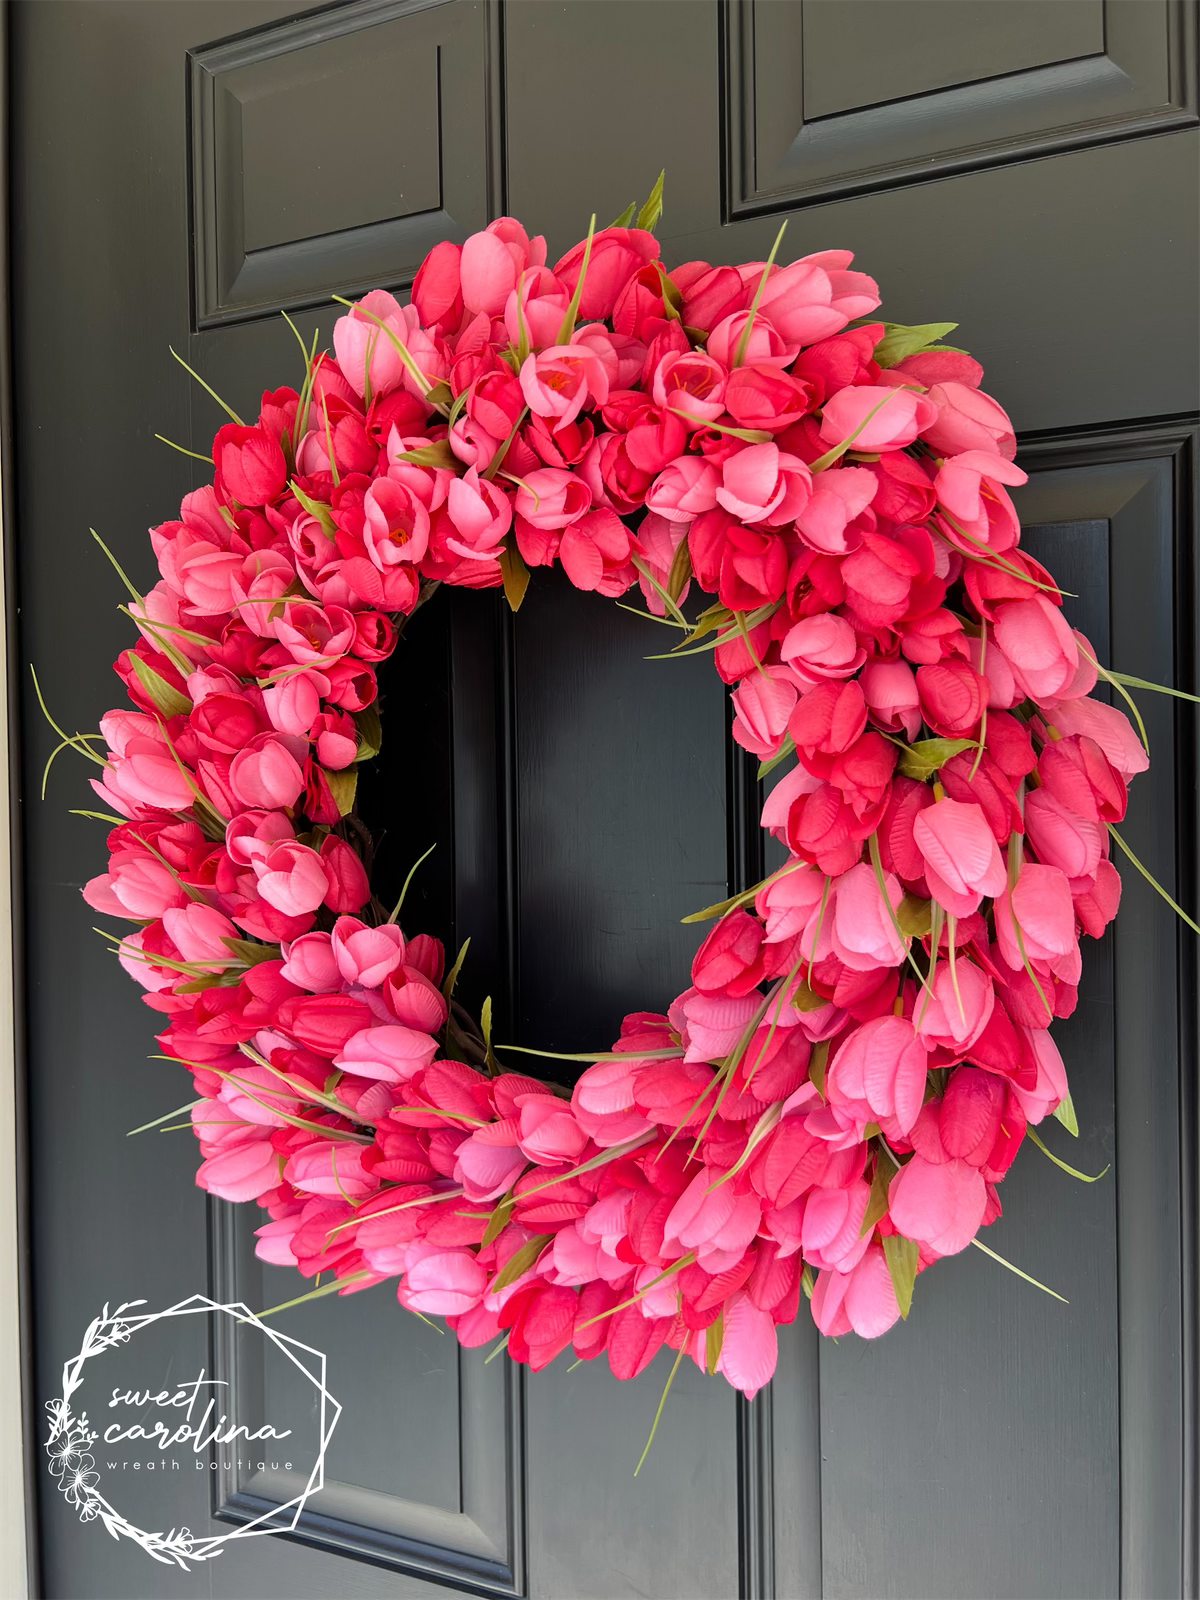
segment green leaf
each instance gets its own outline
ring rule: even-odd
[[[238,938],[226,937],[222,941],[247,967],[279,959],[281,947]]]
[[[907,777],[925,782],[936,773],[944,764],[963,751],[973,747],[973,740],[934,738],[906,746],[901,752],[898,764],[899,771]]]
[[[678,603],[684,589],[692,577],[693,572],[688,541],[685,535],[680,541],[676,549],[667,578],[667,592],[673,602]]]
[[[410,869],[403,884],[399,898],[388,919],[388,924],[393,924],[397,921],[409,888],[417,870],[428,857],[432,854],[436,847],[436,840],[417,860]]]
[[[811,1301],[815,1283],[811,1267],[806,1263],[803,1268],[801,1276],[801,1286],[807,1298]]]
[[[736,349],[733,365],[738,368],[743,363],[758,310],[769,276],[771,269],[785,233],[788,219],[784,218],[765,265],[749,309],[749,313]]]
[[[494,1077],[499,1076],[502,1070],[495,1058],[492,1046],[492,1000],[490,995],[485,998],[481,1010],[481,1021],[480,1026],[485,1048],[485,1061],[490,1076]]]
[[[1027,1127],[1026,1132],[1032,1143],[1038,1148],[1059,1168],[1080,1181],[1090,1184],[1099,1181],[1110,1169],[1110,1163],[1097,1175],[1087,1175],[1065,1162],[1047,1147],[1033,1127]]]
[[[454,455],[448,439],[443,439],[426,446],[398,454],[392,459],[422,466],[456,471],[461,464]]]
[[[494,1293],[513,1283],[534,1265],[548,1244],[553,1243],[554,1234],[535,1235],[516,1251],[490,1285],[489,1293]]]
[[[1023,1271],[976,1238],[972,1238],[971,1244],[993,1260],[1033,1286],[1038,1288],[1053,1298],[1065,1304],[1070,1303],[1066,1298]]]
[[[312,498],[296,484],[294,479],[289,486],[293,495],[306,512],[318,520],[326,537],[333,538],[336,531],[333,516],[329,506]]]
[[[579,275],[572,297],[557,334],[556,344],[560,346],[568,344],[574,332],[587,274],[589,268],[595,232],[595,214],[591,218]]]
[[[334,800],[338,807],[340,816],[346,816],[353,810],[358,778],[358,772],[354,765],[338,771],[326,770],[324,774]]]
[[[487,1223],[481,1244],[485,1248],[497,1238],[507,1225],[511,1218],[515,1203],[514,1190],[510,1189],[495,1207]]]
[[[448,1002],[453,994],[455,985],[465,960],[470,942],[469,936],[463,943],[459,950],[457,957],[445,980],[443,987],[443,996]]]
[[[1079,1130],[1077,1118],[1072,1098],[1069,1091],[1053,1113],[1054,1118],[1062,1124],[1073,1137],[1078,1137]]]
[[[877,1155],[876,1166],[866,1210],[860,1230],[860,1238],[870,1234],[879,1220],[887,1213],[889,1183],[896,1170],[881,1152]]]
[[[788,734],[778,752],[772,757],[760,762],[758,770],[758,778],[760,782],[782,762],[795,753],[796,748],[792,736]]]
[[[910,894],[906,894],[896,912],[896,919],[904,935],[908,937],[924,938],[932,933],[932,902]]]
[[[883,1248],[901,1317],[906,1320],[911,1309],[913,1291],[918,1263],[918,1243],[897,1234],[883,1237]]]
[[[798,1011],[802,1013],[818,1010],[830,1004],[828,999],[812,990],[806,980],[801,980],[790,994],[791,1005]]]
[[[687,1349],[686,1341],[679,1349],[663,1390],[648,1439],[634,1472],[635,1479],[645,1462],[656,1436],[670,1391]]]
[[[135,673],[145,692],[157,709],[167,718],[188,714],[192,708],[191,700],[176,689],[135,652],[131,652],[129,657]]]
[[[663,196],[665,177],[665,168],[659,175],[647,200],[638,214],[636,228],[654,233],[663,212]]]
[[[723,1345],[725,1330],[724,1307],[721,1311],[715,1321],[709,1325],[705,1331],[706,1337],[706,1370],[709,1376],[715,1376]]]
[[[1182,920],[1199,935],[1200,926],[1179,906],[1136,855],[1111,823],[1108,825],[1110,834],[1135,867]]]
[[[510,609],[514,614],[518,612],[522,603],[530,581],[530,574],[515,543],[510,546],[506,545],[499,558],[505,596]]]
[[[372,759],[380,753],[382,741],[382,730],[381,721],[376,705],[373,704],[354,714],[354,718],[358,733],[358,749],[355,759],[356,763],[361,763]]]
[[[680,919],[683,925],[697,923],[718,918],[753,901],[761,884],[720,902],[688,915]]]
[[[885,336],[875,348],[874,358],[878,365],[885,368],[893,367],[910,356],[923,352],[957,327],[958,323],[946,322],[912,326],[889,323],[885,323]]]
[[[808,1073],[809,1078],[823,1100],[825,1099],[825,1075],[830,1046],[828,1040],[821,1040],[814,1046],[810,1058]]]
[[[628,228],[632,226],[638,209],[636,201],[632,201],[609,226],[613,228]]]

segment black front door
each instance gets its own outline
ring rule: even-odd
[[[880,280],[891,321],[953,319],[1018,428],[1031,481],[1019,498],[1029,542],[1074,593],[1072,620],[1125,672],[1192,689],[1197,166],[1194,5],[1156,0],[358,0],[309,13],[269,0],[20,0],[12,6],[14,324],[20,649],[61,719],[87,730],[122,694],[107,665],[132,637],[92,525],[139,584],[152,566],[145,528],[166,518],[204,469],[155,441],[158,432],[203,454],[223,416],[169,357],[171,344],[239,411],[297,372],[286,308],[305,335],[332,330],[331,294],[407,285],[427,248],[509,211],[561,250],[667,172],[666,259],[761,260],[786,214],[785,259],[836,245]],[[666,1375],[661,1361],[629,1386],[591,1365],[533,1376],[460,1350],[377,1292],[298,1307],[279,1326],[330,1355],[329,1387],[345,1407],[320,1491],[293,1537],[251,1541],[184,1575],[82,1522],[43,1476],[41,1554],[46,1595],[405,1596],[455,1590],[543,1596],[1164,1596],[1194,1591],[1195,946],[1132,871],[1117,934],[1091,951],[1079,1010],[1062,1034],[1081,1131],[1068,1160],[1107,1179],[1082,1187],[1027,1148],[1006,1187],[995,1247],[1070,1303],[1059,1304],[972,1251],[923,1278],[913,1317],[878,1343],[820,1343],[805,1313],[783,1338],[776,1382],[750,1406],[689,1368],[680,1373],[648,1466],[632,1478]],[[492,595],[457,594],[423,611],[388,670],[385,752],[363,789],[385,894],[432,842],[405,918],[471,946],[469,998],[496,997],[498,1035],[544,1049],[605,1049],[626,1010],[659,1007],[682,987],[697,934],[678,919],[750,880],[759,847],[754,789],[727,736],[728,706],[706,661],[649,662],[648,624],[540,576],[514,621]],[[82,771],[40,776],[55,741],[26,693],[23,785],[36,1408],[102,1304],[140,1296],[162,1307],[198,1290],[269,1307],[304,1287],[252,1257],[252,1217],[203,1199],[187,1133],[125,1135],[184,1099],[188,1085],[149,1055],[153,1022],[94,934],[78,887],[103,866],[102,826],[64,813],[89,804]],[[1195,754],[1190,710],[1158,696],[1145,706],[1156,767],[1134,791],[1127,839],[1185,905],[1194,896]],[[212,1488],[122,1483],[122,1510],[134,1523],[218,1532],[283,1493],[269,1475],[232,1472]]]

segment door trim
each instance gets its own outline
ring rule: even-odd
[[[27,1228],[27,1172],[19,994],[20,948],[16,932],[20,910],[19,879],[18,719],[19,660],[14,580],[16,530],[13,507],[9,245],[10,144],[8,78],[10,5],[0,0],[0,518],[4,556],[0,564],[0,658],[5,663],[6,681],[0,700],[0,842],[0,934],[0,1592],[23,1600],[31,1594],[36,1564],[35,1506],[39,1445],[31,1406]]]

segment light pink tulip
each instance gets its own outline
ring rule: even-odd
[[[727,458],[723,467],[721,485],[715,491],[717,503],[746,523],[781,526],[795,519],[808,500],[812,487],[812,478],[805,464],[796,457],[781,451],[773,442],[749,446]]]
[[[1056,1044],[1049,1030],[1022,1028],[1025,1037],[1032,1049],[1037,1065],[1037,1077],[1035,1085],[1028,1090],[1011,1081],[1010,1087],[1029,1123],[1038,1124],[1065,1099],[1068,1091],[1066,1070]]]
[[[904,732],[910,741],[914,740],[920,728],[922,719],[915,675],[910,665],[905,660],[872,661],[863,666],[859,679],[871,718],[878,727],[888,732]]]
[[[927,1044],[915,1033],[912,1023],[903,1017],[886,1016],[867,1021],[848,1035],[830,1064],[826,1080],[828,1100],[833,1107],[850,1112],[860,1131],[871,1121],[893,1121],[901,1133],[907,1133],[915,1123],[923,1102],[927,1071]]]
[[[810,1192],[805,1206],[802,1227],[802,1246],[805,1260],[819,1270],[828,1268],[848,1272],[860,1261],[870,1242],[870,1234],[863,1235],[862,1226],[869,1198],[869,1186],[860,1179],[842,1188],[817,1187]]]
[[[321,1138],[293,1153],[287,1162],[284,1171],[285,1180],[304,1192],[336,1198],[355,1199],[365,1196],[378,1187],[378,1180],[362,1166],[363,1147],[346,1141],[337,1141]]]
[[[527,1165],[527,1159],[518,1146],[519,1120],[514,1117],[491,1123],[475,1130],[457,1146],[454,1173],[455,1180],[462,1184],[468,1199],[478,1202],[497,1199],[509,1189],[516,1178]]]
[[[981,1036],[991,1017],[995,1000],[992,979],[975,964],[959,953],[952,972],[948,958],[939,959],[931,994],[925,989],[917,995],[914,1012],[917,1032],[930,1048],[940,1047],[957,1054],[969,1048]]]
[[[844,618],[834,613],[824,613],[800,619],[785,635],[781,647],[781,657],[805,688],[811,687],[823,679],[840,679],[852,676],[864,662],[865,654],[852,627]]]
[[[311,993],[333,993],[341,987],[341,977],[329,934],[322,932],[310,932],[282,946],[284,959],[281,974],[288,981]]]
[[[1078,955],[1074,910],[1068,881],[1058,867],[1026,861],[1022,866],[1015,886],[1011,893],[1006,889],[995,901],[994,916],[997,946],[1005,963],[1015,972],[1023,970],[1025,960],[1049,965],[1052,969],[1072,970]]]
[[[404,1281],[399,1290],[400,1301],[408,1309],[426,1315],[461,1315],[480,1303],[488,1281],[488,1273],[471,1250],[443,1248],[417,1240],[410,1248]]]
[[[869,452],[899,449],[911,443],[936,415],[936,410],[924,396],[897,387],[862,385],[849,385],[837,391],[825,402],[820,430],[820,438],[831,447],[850,440],[854,450]]]
[[[899,1320],[900,1312],[885,1255],[880,1245],[872,1244],[851,1272],[824,1271],[819,1274],[813,1292],[811,1306],[813,1318],[820,1331],[827,1336],[839,1337],[852,1331],[864,1338],[878,1338]]]
[[[796,526],[806,544],[822,553],[843,554],[858,546],[859,534],[847,535],[847,527],[869,507],[878,487],[878,478],[864,467],[842,467],[818,473],[813,480],[813,492],[807,503],[796,514]]]
[[[347,984],[360,984],[368,988],[378,988],[401,963],[404,956],[404,941],[400,929],[393,924],[370,927],[355,917],[341,916],[335,922],[332,935],[332,951],[341,977]]]
[[[196,1184],[218,1198],[239,1203],[256,1199],[279,1184],[279,1162],[264,1129],[264,1137],[252,1138],[220,1149],[203,1162],[196,1174]]]
[[[573,1164],[579,1159],[587,1143],[587,1135],[574,1116],[569,1105],[554,1095],[544,1094],[523,1094],[516,1096],[520,1123],[519,1147],[529,1160],[539,1165]]]
[[[393,1083],[403,1082],[431,1063],[437,1053],[437,1041],[424,1033],[399,1025],[387,1025],[362,1030],[349,1038],[333,1065],[352,1075]]]
[[[1039,594],[1030,600],[1006,602],[996,608],[994,627],[996,639],[1012,669],[1018,684],[1029,697],[1039,703],[1057,699],[1071,683],[1080,665],[1079,643],[1060,612],[1044,595]]]
[[[267,810],[281,810],[293,806],[305,787],[304,771],[288,746],[288,736],[264,734],[257,737],[242,751],[234,757],[230,767],[229,780],[234,793],[244,806]]]
[[[925,1245],[942,1257],[960,1253],[975,1236],[982,1222],[987,1202],[986,1184],[978,1169],[961,1159],[948,1159],[936,1163],[921,1154],[914,1154],[890,1185],[889,1212],[896,1229],[904,1236]]]
[[[716,467],[700,457],[684,456],[669,465],[656,478],[646,496],[646,507],[671,521],[689,522],[702,512],[713,509],[717,503],[717,490],[722,478]]]
[[[832,935],[834,952],[844,965],[856,972],[869,972],[902,964],[905,958],[905,946],[885,905],[873,867],[859,862],[837,880]],[[885,873],[884,878],[888,898],[894,911],[901,903],[905,891],[892,873]]]
[[[933,898],[953,916],[966,916],[977,910],[984,896],[998,896],[1005,888],[1006,873],[995,839],[979,804],[943,799],[919,812],[913,823],[913,836],[926,866],[926,877]]]
[[[773,1378],[777,1361],[777,1336],[774,1320],[769,1312],[759,1309],[745,1292],[737,1292],[726,1302],[724,1310],[724,1332],[717,1370],[749,1400]]]
[[[787,733],[788,722],[796,704],[798,692],[793,674],[789,668],[767,667],[761,672],[753,672],[745,677],[731,696],[735,713],[732,732],[735,740],[743,747],[761,758],[773,756],[779,749]]]
[[[1119,709],[1091,699],[1076,699],[1067,701],[1047,702],[1044,708],[1046,720],[1060,734],[1067,736],[1074,734],[1086,735],[1098,745],[1114,768],[1126,779],[1146,770],[1149,764],[1148,756],[1125,714]]]
[[[258,892],[267,903],[289,916],[301,916],[314,911],[322,904],[329,891],[329,880],[320,856],[315,850],[292,840],[271,845],[262,859],[257,859],[252,863],[257,879]]]
[[[1099,822],[1081,817],[1044,787],[1029,793],[1025,803],[1025,821],[1029,841],[1041,863],[1057,867],[1071,880],[1091,878],[1095,875],[1107,839]]]

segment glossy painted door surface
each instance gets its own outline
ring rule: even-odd
[[[18,0],[11,14],[19,645],[65,723],[87,729],[121,694],[106,665],[130,639],[93,525],[140,586],[152,581],[146,533],[204,473],[152,435],[204,451],[222,415],[169,357],[173,346],[240,412],[297,373],[295,344],[278,311],[329,336],[333,293],[406,286],[426,249],[509,211],[548,237],[551,258],[667,172],[665,259],[762,259],[787,215],[784,259],[838,245],[880,280],[890,321],[954,319],[1022,436],[1026,539],[1072,593],[1070,618],[1127,673],[1195,689],[1196,7],[1160,0],[364,0],[304,13],[270,0]],[[632,1386],[564,1361],[534,1378],[456,1347],[398,1309],[388,1290],[297,1308],[279,1325],[330,1354],[330,1385],[346,1410],[298,1537],[257,1541],[183,1576],[84,1525],[48,1486],[40,1508],[46,1595],[403,1596],[454,1590],[537,1596],[1164,1596],[1195,1591],[1195,946],[1132,870],[1116,935],[1089,949],[1078,1013],[1060,1030],[1082,1134],[1067,1158],[1106,1180],[1082,1187],[1026,1148],[988,1242],[1069,1301],[1063,1306],[971,1251],[921,1279],[912,1318],[878,1343],[820,1343],[805,1316],[783,1336],[777,1380],[752,1406],[689,1368],[680,1373],[648,1468],[632,1476],[665,1376],[661,1361]],[[540,573],[515,621],[494,595],[455,593],[422,611],[383,678],[385,750],[361,787],[384,899],[431,842],[405,920],[471,947],[466,998],[496,997],[499,1036],[566,1051],[605,1047],[626,1010],[658,1007],[682,987],[698,935],[678,918],[762,874],[756,784],[728,737],[726,697],[707,661],[652,662],[648,625]],[[205,1202],[185,1134],[125,1138],[183,1097],[170,1067],[148,1060],[153,1020],[95,936],[77,889],[102,863],[101,827],[64,813],[88,802],[83,773],[56,769],[43,804],[40,773],[53,744],[25,685],[23,760],[31,1201],[38,1408],[100,1304],[138,1295],[163,1305],[201,1288],[270,1306],[296,1293],[295,1277],[254,1260],[249,1211]],[[1155,770],[1135,787],[1126,837],[1163,883],[1194,908],[1196,801],[1194,719],[1184,703],[1154,696],[1145,707]],[[278,1474],[217,1475],[211,1530],[287,1498]],[[227,1359],[240,1417],[269,1402]],[[161,1510],[146,1484],[127,1485],[123,1510]]]

